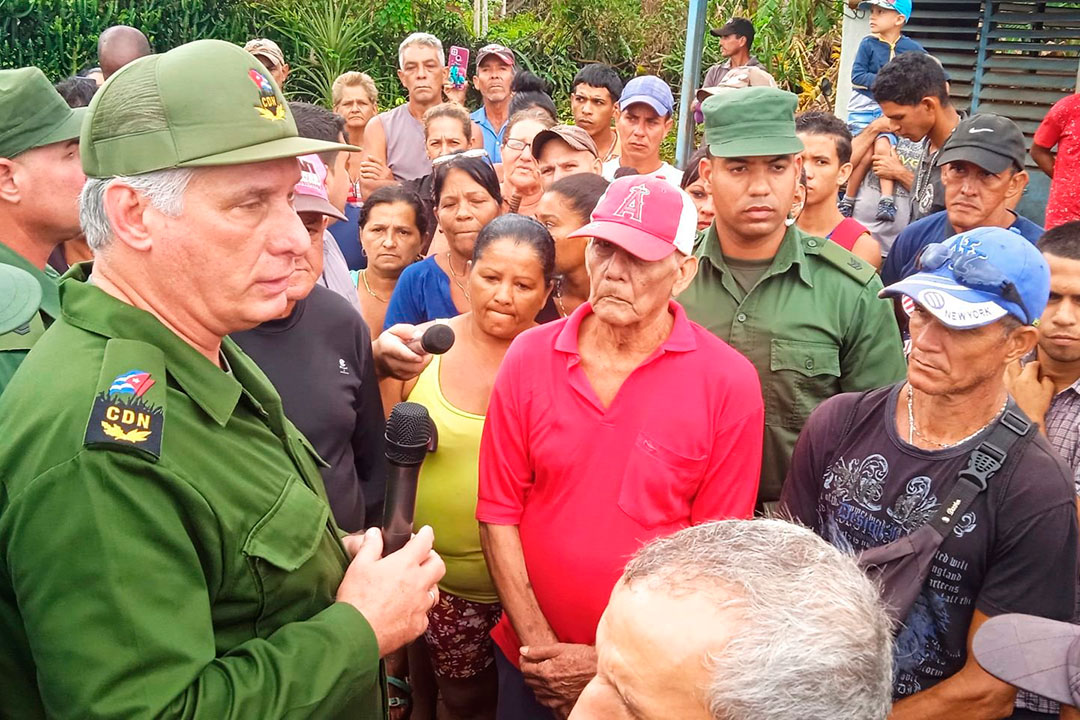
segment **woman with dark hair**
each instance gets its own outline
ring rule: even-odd
[[[501,154],[503,159],[502,167],[504,206],[506,212],[533,216],[543,191],[539,165],[532,152],[532,142],[538,133],[554,126],[554,122],[545,111],[533,108],[511,115],[506,126]]]
[[[566,317],[589,298],[590,281],[585,268],[585,254],[588,238],[568,238],[567,235],[589,223],[591,214],[610,183],[601,176],[589,173],[569,175],[556,181],[544,194],[536,210],[536,218],[551,234],[554,240],[556,276],[553,292],[554,304],[559,317]]]
[[[547,84],[539,77],[528,71],[521,71],[515,75],[511,88],[512,96],[507,115],[512,118],[518,112],[531,109],[541,109],[549,115],[553,124],[558,122],[557,109],[554,102],[550,96]]]
[[[389,301],[403,271],[419,259],[424,238],[427,236],[429,219],[417,194],[401,184],[396,183],[376,189],[362,206],[359,218],[360,244],[367,261],[366,267],[356,273],[357,294],[362,316],[373,332],[378,333],[382,328]]]
[[[697,228],[699,232],[708,228],[712,223],[715,216],[715,210],[710,187],[700,176],[700,162],[707,157],[707,148],[703,145],[691,157],[683,173],[680,187],[689,194],[697,211]]]
[[[468,295],[464,282],[468,262],[472,257],[475,242],[479,232],[501,213],[503,199],[496,174],[486,158],[470,157],[464,153],[450,157],[435,166],[433,185],[436,217],[447,241],[448,250],[428,257],[403,271],[391,297],[384,321],[384,329],[402,323],[417,325],[436,319],[453,317],[469,309]]]
[[[429,628],[410,650],[410,667],[415,669],[430,660],[442,701],[452,718],[477,719],[495,718],[497,687],[493,645],[489,634],[501,615],[501,607],[483,555],[476,518],[479,445],[491,390],[504,355],[514,338],[532,326],[552,287],[556,251],[550,234],[536,220],[518,215],[505,215],[490,222],[478,235],[466,279],[469,310],[447,321],[458,339],[446,354],[435,357],[417,378],[407,381],[383,380],[383,400],[416,402],[426,406],[438,430],[439,445],[421,467],[414,521],[415,526],[431,525],[435,532],[435,548],[447,566],[437,603],[429,615]]]

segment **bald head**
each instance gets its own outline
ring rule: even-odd
[[[144,34],[136,28],[123,25],[116,25],[108,28],[99,35],[98,47],[99,62],[104,79],[108,79],[111,75],[125,65],[139,58],[152,53],[148,40]]]

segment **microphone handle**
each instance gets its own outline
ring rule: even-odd
[[[384,557],[402,548],[412,536],[420,464],[410,465],[401,465],[391,461],[387,461],[388,470],[382,529]]]

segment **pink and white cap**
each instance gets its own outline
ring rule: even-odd
[[[301,178],[294,188],[294,207],[297,212],[311,212],[320,213],[343,221],[348,218],[329,202],[326,186],[327,167],[317,153],[298,157],[301,173]]]
[[[592,213],[589,224],[569,234],[569,237],[593,237],[617,245],[636,257],[649,262],[661,260],[677,250],[687,256],[692,253],[697,231],[697,212],[689,195],[659,177],[632,175],[616,179],[608,187]]]

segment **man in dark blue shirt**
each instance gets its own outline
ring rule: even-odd
[[[887,286],[915,273],[917,260],[923,248],[928,244],[942,242],[948,237],[980,227],[998,227],[1010,229],[1034,243],[1040,238],[1043,228],[1014,212],[1011,207],[1015,206],[1028,182],[1028,174],[1024,168],[1026,153],[1024,136],[1018,126],[1007,118],[992,114],[979,114],[963,120],[943,147],[938,160],[945,192],[946,210],[932,214],[909,225],[896,239],[881,269],[882,282]]]

